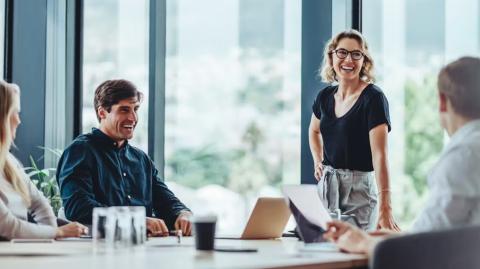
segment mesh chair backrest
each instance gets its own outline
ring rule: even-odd
[[[480,268],[480,226],[473,226],[446,230],[413,234],[396,237],[384,240],[378,243],[374,250],[372,258],[370,260],[370,269],[391,269],[410,268],[408,269],[427,268],[445,269],[456,268]]]

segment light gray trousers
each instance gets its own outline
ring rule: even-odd
[[[374,230],[376,225],[378,213],[377,204],[377,189],[374,176],[374,172],[366,172],[343,169],[335,169],[330,166],[324,166],[323,170],[323,174],[318,184],[318,191],[323,204],[329,211],[334,212],[339,208],[342,214],[354,214],[358,220],[363,230]]]

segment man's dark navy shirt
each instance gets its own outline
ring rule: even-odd
[[[98,129],[94,128],[91,133],[78,136],[64,151],[59,162],[57,170],[57,176],[66,216],[70,220],[91,225],[93,208],[111,206],[145,206],[147,216],[154,216],[163,219],[171,229],[180,212],[188,209],[168,188],[158,176],[158,172],[150,158],[142,151],[130,145],[126,141],[119,149],[117,143]]]

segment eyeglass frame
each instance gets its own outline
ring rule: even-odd
[[[336,56],[340,59],[346,59],[350,54],[351,59],[355,61],[358,61],[365,57],[365,53],[359,50],[353,50],[351,51],[341,48],[337,49],[335,49],[330,52],[331,54],[335,53]],[[345,57],[343,58],[338,55],[338,51],[345,51],[347,53]],[[357,59],[354,58],[352,53],[354,53],[355,52],[359,52],[361,55],[361,57]]]

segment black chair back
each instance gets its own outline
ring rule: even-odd
[[[455,269],[460,268],[464,269],[475,268],[480,268],[480,226],[474,226],[438,231],[428,232],[406,235],[387,239],[378,243],[374,250],[370,263],[370,269],[402,269],[406,268],[413,269],[425,269],[429,268],[442,269]]]

